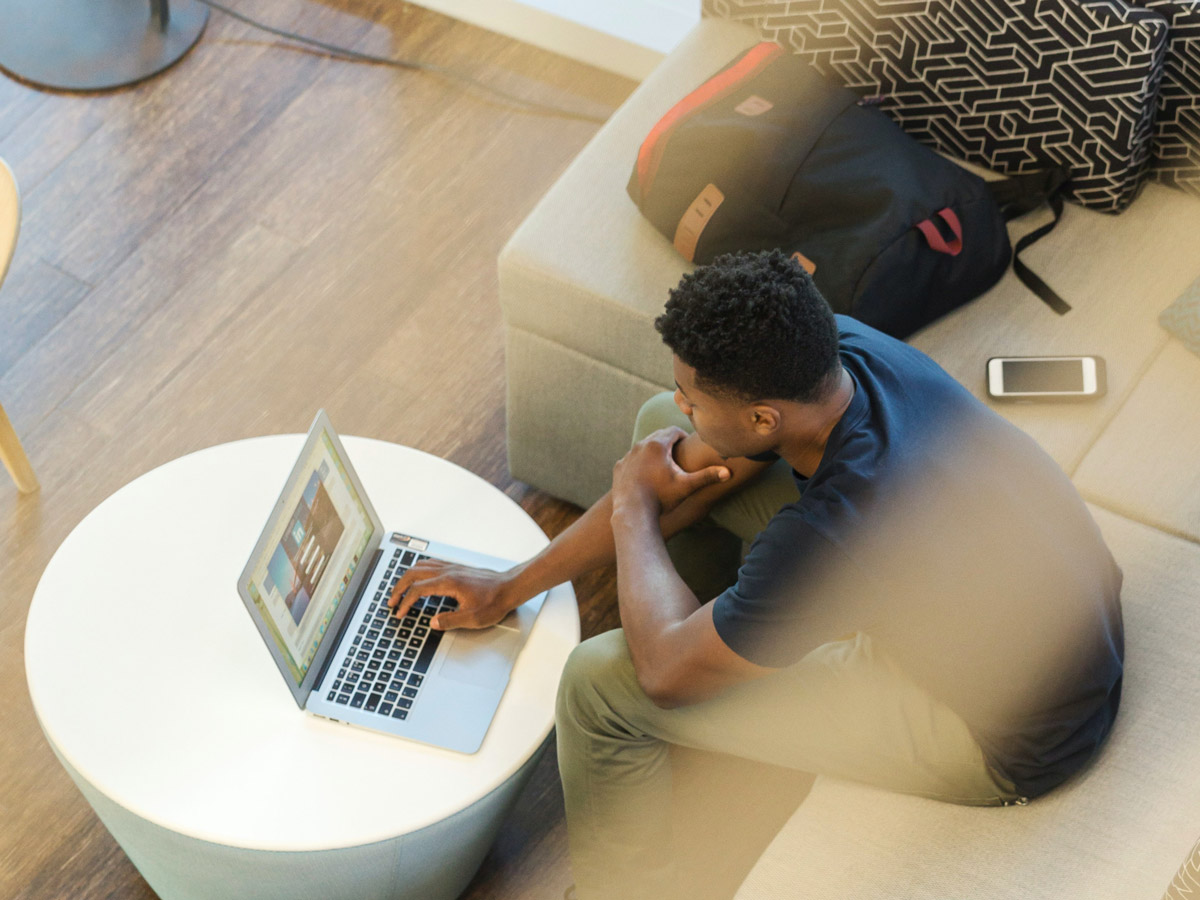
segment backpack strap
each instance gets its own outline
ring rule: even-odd
[[[1052,220],[1021,238],[1014,247],[1013,268],[1019,280],[1060,316],[1070,311],[1070,305],[1020,259],[1020,253],[1052,231],[1061,218],[1064,206],[1062,192],[1070,176],[1069,170],[1063,165],[1054,168],[1018,175],[997,181],[986,182],[988,187],[1006,221],[1034,210],[1044,203],[1048,203],[1053,213]]]
[[[947,207],[938,212],[937,216],[941,218],[951,230],[954,238],[949,242],[942,235],[933,221],[932,217],[916,223],[916,227],[922,232],[931,248],[937,252],[941,252],[953,257],[959,255],[963,248],[963,231],[961,223],[958,217],[951,208]]]

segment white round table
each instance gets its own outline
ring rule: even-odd
[[[27,679],[36,713],[54,752],[150,885],[166,900],[388,898],[439,900],[459,895],[473,875],[535,763],[553,724],[555,694],[564,662],[579,639],[579,617],[570,584],[550,591],[479,753],[459,754],[323,720],[299,710],[237,593],[236,582],[304,440],[301,435],[258,438],[214,447],[168,463],[115,492],[84,519],[57,550],[38,585],[28,617],[25,646]],[[408,448],[363,438],[346,438],[344,444],[385,526],[520,561],[548,542],[538,526],[502,492],[453,464]]]

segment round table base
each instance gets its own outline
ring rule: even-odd
[[[250,850],[199,840],[152,823],[101,794],[60,755],[59,759],[97,814],[156,894],[165,900],[328,900],[332,898],[387,898],[391,900],[454,900],[466,889],[547,748],[547,741],[511,776],[467,808],[424,829],[373,844],[336,849],[287,852]],[[370,778],[364,778],[364,790],[370,790]]]
[[[45,88],[78,91],[102,91],[147,79],[174,64],[196,43],[208,20],[209,9],[195,0],[176,0],[170,4],[165,30],[152,13],[153,4],[145,0],[0,0],[0,19],[5,23],[0,32],[0,67],[19,80]]]

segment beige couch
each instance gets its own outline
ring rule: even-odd
[[[1200,360],[1158,325],[1157,316],[1200,275],[1200,200],[1151,184],[1128,211],[1115,218],[1070,205],[1058,229],[1025,257],[1075,308],[1059,318],[1010,275],[987,294],[910,339],[982,398],[984,363],[990,355],[1096,353],[1107,360],[1109,387],[1104,399],[1079,405],[995,406],[997,410],[1037,439],[1073,479],[1088,502],[1126,576],[1127,672],[1122,710],[1114,733],[1095,765],[1059,790],[1025,807],[985,811],[908,798],[822,777],[740,888],[739,900],[763,898],[1054,898],[1158,899],[1200,835],[1200,441]],[[652,125],[675,101],[759,37],[744,25],[706,18],[639,88],[589,144],[514,235],[500,258],[501,299],[507,329],[509,462],[514,476],[579,504],[587,505],[608,488],[612,462],[625,451],[635,412],[646,398],[671,384],[670,357],[650,324],[687,265],[639,214],[623,190],[639,144]],[[1036,213],[1013,225],[1014,235],[1041,223]]]

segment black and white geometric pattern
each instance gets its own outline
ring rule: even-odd
[[[719,0],[703,0],[705,13],[753,23],[763,36],[793,50],[861,94],[883,96],[882,109],[914,137],[946,153],[1011,175],[1062,163],[1072,170],[1070,197],[1083,205],[1111,212],[1123,210],[1135,198],[1148,172],[1156,104],[1168,36],[1167,22],[1160,14],[1113,0]]]
[[[1155,180],[1200,196],[1200,0],[1145,0],[1139,4],[1164,16],[1170,24],[1170,36],[1159,99],[1152,154]]]

